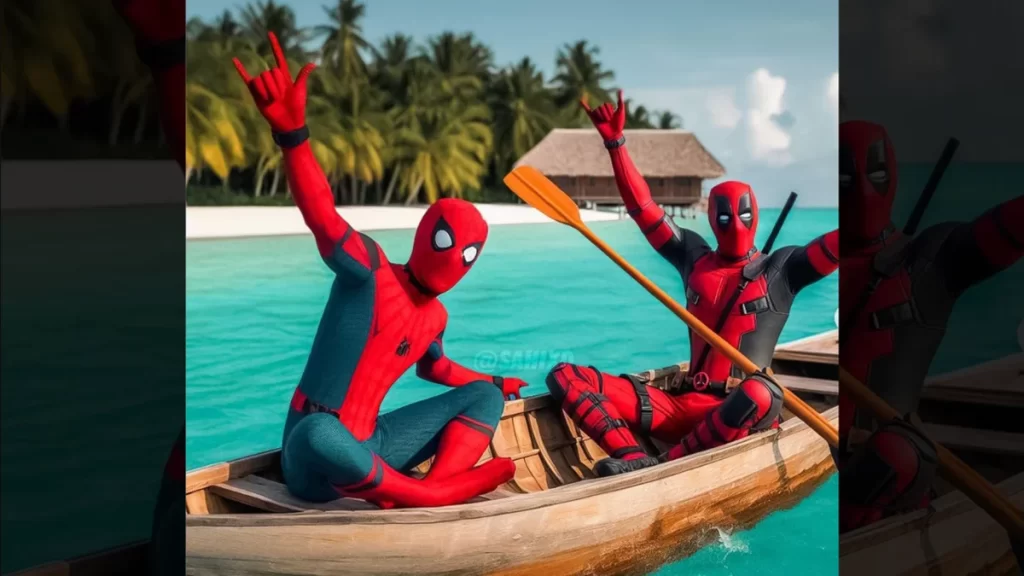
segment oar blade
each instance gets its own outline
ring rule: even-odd
[[[545,215],[555,221],[575,227],[582,224],[580,213],[574,201],[563,191],[549,179],[533,167],[527,166],[521,166],[516,168],[505,177],[503,181],[519,198]]]

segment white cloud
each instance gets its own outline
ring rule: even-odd
[[[748,144],[752,158],[766,163],[786,165],[792,160],[789,151],[792,140],[791,135],[774,120],[785,112],[784,97],[786,86],[786,79],[780,76],[774,76],[767,70],[762,68],[755,71],[751,76],[748,83],[748,110],[747,114]]]
[[[711,122],[717,127],[728,129],[734,129],[739,123],[742,117],[742,112],[738,107],[736,103],[736,92],[735,88],[718,88],[708,90],[705,97],[705,106],[710,115]]]
[[[828,106],[838,120],[839,114],[839,94],[840,90],[839,77],[839,73],[837,72],[828,77],[827,92]]]

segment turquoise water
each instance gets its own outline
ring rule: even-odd
[[[543,376],[558,360],[592,364],[611,372],[633,371],[675,363],[688,357],[687,331],[682,323],[575,231],[552,224],[495,227],[476,267],[457,288],[442,298],[450,313],[445,352],[457,361],[486,372],[521,377],[530,383],[525,394],[545,393]],[[189,242],[187,250],[187,465],[191,468],[279,446],[285,408],[305,362],[331,280],[309,237]],[[687,560],[662,568],[661,574],[760,573],[767,557],[774,569],[789,566],[796,573],[837,574],[837,484],[834,478],[796,508],[776,513],[751,530],[731,535]],[[679,277],[648,245],[631,221],[596,223],[591,228],[645,274],[680,301],[684,295]],[[800,293],[782,340],[792,340],[834,328],[833,313],[837,306],[837,280],[834,275]],[[836,210],[793,210],[777,245],[806,242],[836,227]],[[422,382],[410,371],[397,383],[384,401],[384,411],[443,392],[443,386]],[[386,231],[372,234],[391,258],[401,260],[410,252],[412,231]],[[679,221],[711,239],[706,219]],[[767,235],[778,211],[764,210],[761,242]]]

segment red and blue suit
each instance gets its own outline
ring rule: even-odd
[[[852,121],[840,124],[839,220],[843,232],[840,284],[840,365],[900,413],[909,416],[916,412],[927,373],[943,337],[955,303],[963,292],[1014,264],[1024,253],[1024,195],[991,209],[973,221],[935,224],[910,238],[896,230],[890,218],[897,190],[897,165],[893,146],[884,127],[870,122]],[[934,447],[907,420],[877,423],[869,412],[858,409],[840,389],[840,446],[835,458],[840,471],[840,529],[846,532],[896,513],[926,505],[937,465]]]
[[[183,174],[185,170],[185,85],[186,73],[185,4],[184,0],[115,0],[114,5],[135,36],[138,55],[151,72],[157,93],[161,126]],[[185,570],[181,552],[184,546],[183,520],[185,513],[185,430],[183,426],[173,446],[164,468],[162,480],[154,511],[150,547],[150,573],[155,574],[180,574]]]
[[[796,295],[807,286],[833,272],[838,265],[838,230],[829,233],[804,246],[783,247],[765,257],[753,246],[758,220],[757,199],[749,185],[734,181],[720,183],[709,192],[708,216],[719,246],[713,250],[698,233],[680,228],[652,199],[649,188],[629,156],[623,131],[626,111],[620,91],[618,107],[608,103],[592,110],[583,104],[608,148],[618,188],[628,211],[654,249],[677,269],[686,288],[688,310],[760,366],[768,366]],[[564,409],[611,457],[598,463],[596,471],[599,475],[619,474],[658,464],[659,458],[645,454],[634,434],[641,433],[674,445],[664,457],[670,460],[727,443],[756,431],[776,426],[782,408],[782,389],[758,373],[746,378],[732,362],[691,331],[691,368],[679,394],[670,394],[631,376],[602,373],[595,368],[561,363],[547,377],[548,388]]]
[[[487,447],[503,411],[505,395],[517,395],[523,381],[489,376],[458,365],[445,355],[442,341],[448,315],[438,296],[454,287],[478,259],[487,238],[488,226],[472,203],[445,198],[429,207],[416,230],[412,254],[407,263],[391,263],[378,244],[345,221],[335,209],[331,188],[310,147],[305,119],[306,80],[314,65],[305,65],[293,82],[275,36],[270,36],[278,66],[251,79],[237,58],[234,62],[280,145],[292,195],[314,237],[321,258],[336,276],[304,371],[291,400],[283,436],[282,466],[285,483],[294,494],[309,501],[329,501],[344,495],[368,500],[382,507],[440,506],[459,503],[490,491],[511,478],[516,467],[509,458],[495,458],[475,467]],[[380,415],[380,404],[395,382],[414,364],[419,377],[455,388],[445,394]],[[433,456],[427,477],[415,480],[406,473]]]

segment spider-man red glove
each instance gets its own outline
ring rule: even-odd
[[[293,82],[287,60],[275,34],[271,32],[268,36],[276,61],[276,67],[261,73],[255,77],[251,77],[239,59],[234,57],[233,62],[240,76],[247,85],[260,112],[271,126],[279,145],[289,147],[279,139],[299,131],[306,131],[305,122],[305,114],[307,94],[307,78],[316,66],[312,63],[306,64],[299,72]]]
[[[520,399],[521,397],[520,389],[529,385],[527,383],[519,378],[510,377],[492,376],[495,385],[501,388],[503,396],[506,400]]]

